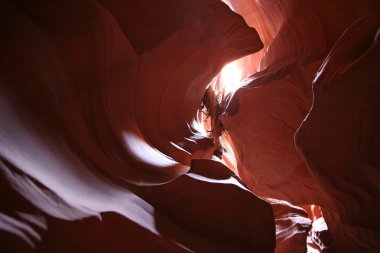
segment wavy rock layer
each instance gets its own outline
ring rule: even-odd
[[[378,159],[379,149],[379,100],[380,90],[378,85],[380,79],[379,70],[368,66],[379,66],[380,62],[379,34],[380,16],[376,14],[365,17],[354,23],[337,42],[320,69],[313,85],[314,95],[313,108],[297,133],[296,140],[315,176],[334,204],[323,209],[332,232],[335,236],[336,244],[333,249],[337,251],[364,252],[376,252],[380,251],[379,241],[380,237],[379,231],[380,225],[378,216],[380,205],[378,180],[380,163]]]
[[[297,205],[308,204],[317,204],[321,206],[329,229],[333,236],[324,233],[316,240],[322,249],[330,246],[331,252],[379,252],[378,207],[379,190],[375,181],[379,181],[377,157],[379,151],[377,119],[379,110],[377,85],[380,79],[378,75],[378,34],[379,24],[375,12],[379,10],[379,3],[375,1],[322,1],[314,2],[294,1],[231,1],[230,5],[247,20],[250,25],[256,27],[264,43],[265,52],[256,66],[259,71],[251,76],[246,87],[236,93],[225,116],[222,120],[236,149],[239,175],[252,191],[261,196],[282,199]]]
[[[0,8],[0,148],[0,243],[2,252],[299,252],[305,252],[309,234],[318,249],[333,252],[380,252],[379,192],[380,142],[379,65],[379,2],[374,0],[300,1],[205,0],[121,1],[114,0],[48,1],[29,2],[4,0]],[[197,113],[208,86],[226,63],[245,56],[237,65],[242,67],[241,77],[249,76],[245,87],[234,93],[225,113],[220,119],[226,131],[224,138],[230,142],[229,152],[235,152],[238,177],[219,161],[210,159],[216,146],[212,139],[197,130]],[[300,205],[316,204],[321,207],[327,226],[311,221]],[[241,15],[235,14],[224,2]]]
[[[10,1],[1,3],[0,37],[1,101],[0,147],[1,163],[1,208],[0,223],[2,252],[196,252],[273,252],[275,245],[275,226],[272,206],[249,192],[220,162],[204,161],[190,162],[194,151],[202,152],[213,145],[212,141],[191,128],[208,83],[226,62],[257,51],[263,47],[256,31],[245,24],[244,20],[219,1],[138,1],[55,1],[41,1],[33,4],[26,1]]]

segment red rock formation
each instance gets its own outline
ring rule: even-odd
[[[240,17],[219,0],[116,1],[118,0],[45,1],[5,0],[0,5],[0,234],[0,252],[303,252],[307,251],[307,240],[313,239],[315,248],[331,252],[379,252],[379,130],[379,58],[379,14],[380,6],[376,0],[270,1],[224,0]],[[221,143],[226,149],[222,162],[210,159],[218,145],[218,135],[198,132],[196,119],[208,85],[215,81],[214,87],[221,88],[223,73],[215,78],[225,64],[244,56],[236,65],[242,68],[240,78],[249,76],[244,87],[233,94],[225,114],[220,117],[213,115],[212,123],[223,128]],[[299,205],[320,205],[328,230],[322,220],[311,217]]]
[[[209,138],[195,133],[191,126],[208,83],[227,61],[255,52],[263,46],[255,30],[247,26],[241,17],[231,11],[221,2],[168,1],[159,5],[168,8],[158,12],[153,8],[147,17],[146,9],[137,4],[125,12],[131,2],[64,1],[31,3],[24,1],[2,3],[1,14],[1,140],[1,165],[4,190],[1,213],[2,247],[7,252],[33,250],[51,252],[103,252],[109,250],[119,252],[206,252],[272,252],[275,246],[274,217],[270,205],[249,192],[238,180],[231,177],[219,162],[208,162],[190,166],[191,152],[206,150],[212,144]],[[153,33],[150,27],[154,24],[161,28]],[[173,182],[159,186],[153,186],[171,181],[177,177]],[[181,14],[193,10],[188,17]]]
[[[305,157],[308,164],[326,194],[334,204],[323,208],[324,215],[334,237],[335,244],[333,249],[338,252],[380,252],[378,215],[380,206],[378,194],[379,190],[378,183],[379,174],[378,145],[379,99],[380,91],[378,85],[380,78],[379,71],[371,66],[380,66],[379,35],[380,16],[375,14],[364,17],[353,24],[342,36],[329,54],[319,71],[313,85],[314,96],[313,107],[297,133],[296,140]]]
[[[377,104],[371,101],[378,95],[372,87],[372,96],[365,92],[366,88],[379,80],[374,67],[379,64],[373,59],[378,59],[375,35],[379,27],[374,18],[369,21],[356,24],[357,20],[379,9],[379,5],[374,1],[324,1],[316,3],[304,3],[300,1],[281,1],[273,2],[229,1],[234,9],[242,14],[251,25],[257,27],[266,49],[258,67],[259,71],[251,76],[251,81],[247,88],[239,90],[233,99],[229,113],[222,120],[238,153],[238,170],[241,177],[257,195],[287,200],[294,204],[321,204],[330,232],[336,237],[332,243],[330,236],[322,235],[318,242],[327,244],[336,243],[331,252],[377,252],[379,239],[376,218],[378,211],[377,195],[378,191],[371,181],[378,177],[375,171],[378,166],[371,163],[369,172],[359,167],[354,177],[350,167],[356,154],[377,152],[375,132]],[[298,146],[303,152],[299,153],[294,144],[294,136],[310,107],[312,81],[315,77],[315,88],[326,70],[330,78],[324,82],[332,87],[324,93],[323,111],[317,103],[322,93],[314,89],[312,110],[298,132],[297,137]],[[334,80],[344,74],[350,82],[342,81],[341,87],[345,87],[346,91],[340,90]],[[351,74],[345,73],[355,64],[359,64],[360,60],[362,70]],[[359,112],[352,114],[366,104],[365,111],[374,116],[362,116]],[[343,33],[346,39],[341,39],[328,56],[328,52]],[[368,135],[372,135],[373,143],[367,144],[363,140]],[[317,69],[324,57],[327,57],[328,69],[325,62],[317,73]],[[365,61],[361,59],[368,56],[367,50],[371,50],[372,60]],[[349,28],[354,22],[358,28]],[[312,120],[316,113],[319,121]],[[331,62],[331,58],[342,59]],[[337,231],[350,231],[343,234]],[[373,104],[370,108],[367,104]]]

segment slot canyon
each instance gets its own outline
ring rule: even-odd
[[[380,0],[49,0],[1,0],[0,7],[0,252],[100,252],[157,253],[161,252],[240,253],[380,253]]]

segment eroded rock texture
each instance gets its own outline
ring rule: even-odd
[[[356,252],[380,252],[379,218],[378,214],[380,210],[379,186],[378,181],[379,175],[379,103],[380,91],[379,86],[380,75],[377,67],[371,66],[380,66],[379,32],[380,18],[379,14],[375,14],[364,17],[353,24],[342,36],[329,54],[318,73],[313,85],[314,96],[313,107],[297,133],[296,140],[315,176],[323,189],[332,201],[333,205],[325,207],[324,212],[336,242],[333,249],[339,252],[347,251]]]
[[[379,29],[378,14],[372,14],[379,10],[379,4],[374,1],[321,1],[317,2],[291,1],[233,1],[228,1],[234,9],[245,17],[249,24],[257,28],[266,49],[257,68],[259,71],[251,75],[249,85],[236,93],[228,111],[222,120],[234,144],[238,158],[238,170],[241,177],[253,191],[262,196],[272,197],[286,200],[294,204],[317,204],[321,206],[332,236],[325,233],[318,241],[322,248],[330,246],[331,252],[378,252],[380,239],[377,226],[379,190],[373,180],[380,179],[377,174],[379,167],[376,163],[378,149],[377,122],[379,104],[377,87],[379,83],[378,68],[377,34]],[[296,136],[297,146],[293,145]]]
[[[247,252],[255,251],[272,252],[275,246],[275,225],[271,206],[248,191],[238,180],[226,174],[222,179],[202,174],[209,170],[228,170],[216,162],[203,164],[197,171],[197,165],[191,165],[191,153],[204,150],[213,145],[208,136],[200,136],[191,127],[208,82],[226,62],[261,49],[262,44],[255,30],[247,26],[241,17],[219,1],[168,1],[160,3],[149,1],[134,3],[130,1],[43,1],[36,3],[22,1],[1,3],[1,153],[2,187],[1,242],[2,252],[35,250],[45,252]]]
[[[299,1],[206,0],[122,1],[115,0],[43,1],[5,0],[0,5],[0,230],[0,252],[307,252],[307,235],[314,240],[314,247],[331,252],[380,252],[379,219],[379,87],[379,4],[376,0]],[[238,63],[247,85],[233,94],[225,113],[219,119],[224,128],[224,137],[229,143],[228,155],[236,160],[236,167],[230,169],[212,154],[218,147],[212,138],[198,129],[197,114],[208,86],[225,64],[244,56]],[[301,205],[320,205],[329,230],[317,230]]]

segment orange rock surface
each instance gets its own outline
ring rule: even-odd
[[[250,0],[140,0],[86,0],[46,1],[4,0],[0,7],[0,252],[274,252],[278,253],[321,252],[380,252],[380,185],[380,124],[380,52],[379,48],[380,4],[374,0],[303,1],[299,0],[256,1]]]

